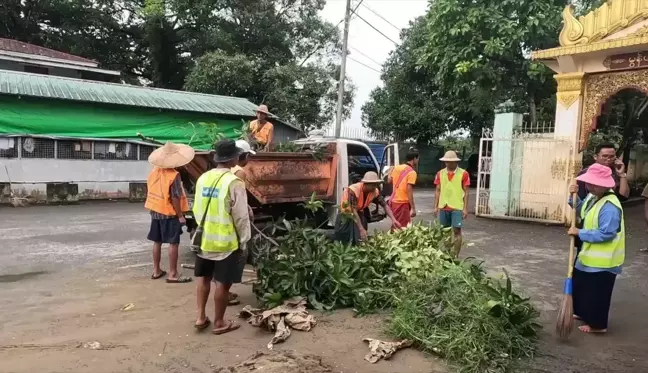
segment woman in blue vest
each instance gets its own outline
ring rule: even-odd
[[[578,327],[582,331],[588,333],[606,333],[608,326],[608,317],[612,294],[616,278],[621,272],[625,257],[625,235],[623,210],[620,202],[613,190],[615,183],[610,167],[594,164],[588,168],[587,172],[578,177],[578,181],[584,182],[589,193],[584,200],[578,199],[575,204],[578,215],[583,223],[583,229],[571,228],[568,233],[579,238],[583,243],[582,248],[576,259],[573,277],[573,287],[574,317],[583,321],[584,325]],[[577,193],[578,185],[571,185],[570,193]]]

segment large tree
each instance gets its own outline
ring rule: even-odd
[[[511,100],[519,110],[529,114],[530,120],[534,121],[539,111],[537,107],[555,92],[555,83],[552,77],[552,72],[541,63],[530,60],[529,55],[531,51],[556,46],[561,23],[560,13],[565,4],[564,0],[529,0],[525,1],[507,0],[498,1],[484,0],[436,0],[431,6],[427,16],[427,43],[419,52],[419,61],[423,67],[434,73],[436,83],[450,95],[469,93],[472,104],[487,110],[493,110],[498,104]]]
[[[334,118],[339,68],[336,62],[340,50],[338,30],[331,24],[323,21],[318,14],[325,4],[324,0],[287,0],[279,1],[263,0],[235,1],[221,1],[224,5],[220,12],[213,12],[205,17],[212,17],[211,29],[203,30],[200,44],[203,49],[195,53],[207,52],[196,63],[186,81],[185,88],[192,91],[244,97],[258,104],[267,104],[274,113],[306,130],[326,126]],[[353,95],[353,86],[349,83],[345,98],[344,114],[348,117]]]
[[[372,90],[369,101],[363,106],[363,123],[377,135],[389,139],[405,140],[410,139],[424,143],[435,142],[446,133],[460,129],[478,130],[488,114],[483,112],[480,107],[472,105],[469,91],[455,91],[451,97],[437,84],[433,72],[419,65],[419,52],[427,43],[427,23],[424,16],[414,21],[402,34],[402,42],[391,54],[384,66],[381,78],[384,86]]]
[[[561,11],[566,3],[562,0],[495,1],[489,0],[436,0],[431,3],[426,15],[412,24],[404,33],[402,43],[392,54],[383,68],[383,87],[376,89],[363,109],[364,124],[373,130],[433,142],[443,134],[459,128],[467,129],[476,137],[483,126],[491,126],[497,105],[511,101],[515,110],[527,114],[530,121],[552,121],[555,113],[555,83],[550,70],[542,64],[530,59],[530,51],[556,47],[561,26]],[[600,4],[602,0],[582,0],[576,2],[579,13],[583,13]]]
[[[197,91],[244,97],[256,102],[269,104],[273,111],[297,125],[321,127],[331,121],[336,96],[338,67],[336,61],[340,50],[338,29],[318,16],[325,4],[325,0],[121,0],[114,2],[106,0],[55,0],[39,1],[7,0],[0,3],[0,37],[15,39],[94,59],[106,68],[120,70],[125,81],[172,89],[188,88]],[[345,112],[348,116],[353,94],[350,88],[345,99]]]

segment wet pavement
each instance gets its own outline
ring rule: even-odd
[[[492,273],[500,273],[504,269],[513,277],[516,288],[530,296],[542,312],[544,328],[539,355],[525,372],[558,372],[562,373],[591,372],[648,372],[646,349],[648,342],[648,319],[643,317],[648,309],[648,255],[640,254],[638,250],[646,245],[646,228],[643,218],[643,206],[626,207],[627,243],[627,257],[623,275],[618,278],[613,299],[609,334],[605,336],[589,336],[575,331],[570,343],[559,343],[552,335],[557,308],[560,302],[569,241],[564,228],[552,226],[475,218],[471,215],[465,225],[466,240],[474,245],[465,249],[461,256],[473,256],[485,261],[486,266]],[[58,279],[80,274],[91,278],[118,271],[134,271],[145,274],[150,270],[150,244],[145,240],[150,218],[140,204],[118,203],[102,203],[88,205],[66,206],[41,206],[25,208],[0,207],[0,238],[0,300],[7,300],[25,289],[47,295],[56,289]],[[417,204],[420,211],[419,221],[431,219],[433,195],[430,191],[418,191]],[[185,246],[182,254],[186,262],[192,256]],[[12,301],[5,306],[19,307],[20,302]],[[0,304],[0,315],[8,311]],[[384,228],[387,223],[379,223],[375,228]]]

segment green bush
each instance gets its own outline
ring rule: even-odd
[[[324,235],[300,225],[293,226],[279,246],[268,250],[260,258],[257,268],[258,281],[254,288],[255,293],[266,306],[275,306],[285,299],[298,295],[306,297],[312,307],[327,310],[352,307],[360,314],[387,308],[394,309],[388,330],[395,337],[413,340],[423,350],[437,354],[457,364],[462,373],[505,372],[517,358],[532,356],[539,326],[536,322],[539,314],[530,303],[513,291],[510,279],[500,281],[486,277],[481,266],[470,261],[456,261],[449,254],[453,249],[451,232],[436,225],[429,226],[417,225],[392,233],[379,233],[362,245],[354,247],[332,242]]]
[[[268,307],[279,305],[282,300],[295,296],[305,296],[312,307],[322,310],[330,310],[336,308],[353,308],[359,313],[365,313],[392,306],[393,298],[389,290],[399,274],[394,263],[379,252],[367,246],[353,247],[336,242],[332,242],[324,235],[310,228],[301,226],[290,230],[278,248],[272,248],[260,257],[257,266],[257,276],[258,280],[253,289],[258,298]]]
[[[531,357],[533,353],[538,325],[536,321],[539,314],[531,305],[527,299],[523,299],[512,291],[510,280],[504,285],[484,277],[480,269],[473,264],[465,263],[461,265],[451,264],[424,280],[420,279],[405,283],[400,290],[396,307],[389,324],[389,331],[393,336],[412,340],[420,349],[444,357],[459,367],[459,372],[468,373],[487,372],[491,373],[508,371],[515,360],[522,357]]]

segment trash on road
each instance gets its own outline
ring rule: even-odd
[[[316,320],[314,316],[310,315],[306,308],[306,300],[302,297],[295,297],[288,300],[284,301],[282,305],[268,310],[254,308],[248,305],[243,308],[239,313],[239,317],[247,319],[248,323],[254,326],[263,328],[275,333],[274,337],[268,344],[268,349],[272,350],[274,345],[282,342],[289,338],[291,334],[291,329],[302,331],[309,331],[316,325]]]
[[[365,360],[373,364],[377,362],[382,359],[389,360],[399,349],[407,348],[412,346],[412,341],[406,340],[398,342],[387,342],[375,339],[370,338],[366,338],[362,340],[369,343],[370,352],[364,357]]]
[[[93,342],[86,342],[81,345],[81,347],[88,349],[97,350],[103,350],[104,348],[104,347],[100,342],[96,341],[91,341]]]

